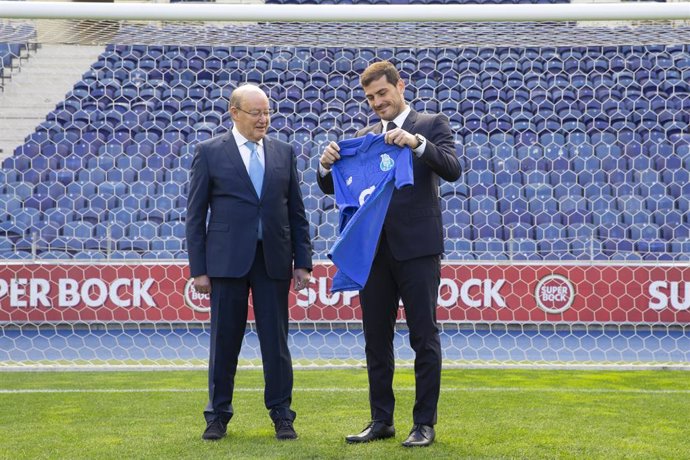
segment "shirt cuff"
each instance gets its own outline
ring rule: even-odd
[[[325,169],[319,162],[319,173],[322,178],[329,174],[332,171]]]

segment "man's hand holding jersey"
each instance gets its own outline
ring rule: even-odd
[[[420,146],[421,140],[416,136],[408,132],[401,128],[395,128],[391,130],[386,132],[384,139],[387,144],[393,144],[402,147],[406,146],[413,150]]]
[[[340,157],[339,153],[340,149],[339,145],[335,141],[331,141],[326,147],[323,153],[320,158],[320,164],[322,168],[326,171],[330,171],[333,165]]]
[[[384,141],[388,144],[393,144],[402,147],[407,146],[411,149],[414,150],[420,147],[423,142],[423,138],[421,136],[412,134],[400,128],[395,128],[385,133]],[[330,171],[334,163],[340,159],[340,147],[335,141],[331,141],[326,147],[319,160],[323,172],[327,172]]]

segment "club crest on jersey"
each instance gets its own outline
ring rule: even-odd
[[[394,166],[395,162],[394,161],[388,154],[385,153],[381,155],[381,159],[380,166],[381,171],[387,171],[391,170]]]

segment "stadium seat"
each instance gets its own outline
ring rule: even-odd
[[[320,145],[363,129],[373,117],[356,101],[364,99],[357,73],[374,59],[395,59],[411,81],[405,91],[411,106],[445,112],[457,134],[456,150],[467,167],[460,182],[440,184],[445,234],[469,240],[509,239],[511,231],[536,240],[538,253],[549,260],[570,260],[583,254],[562,247],[563,239],[584,237],[621,238],[601,250],[611,256],[637,252],[645,257],[655,252],[632,246],[642,226],[656,225],[656,237],[648,241],[674,241],[686,235],[690,226],[690,152],[687,136],[687,85],[679,63],[686,48],[674,51],[674,59],[666,46],[397,49],[391,48],[327,48],[315,51],[306,48],[109,45],[100,58],[8,160],[0,184],[0,214],[33,209],[31,220],[24,214],[3,220],[8,228],[21,232],[47,225],[59,230],[72,221],[94,224],[94,236],[102,238],[109,222],[123,226],[137,220],[157,226],[157,240],[182,232],[189,174],[196,144],[229,128],[228,95],[240,80],[264,83],[278,112],[272,119],[272,135],[295,145],[305,198],[312,221],[333,208],[314,184]],[[456,258],[487,260],[494,252],[482,247],[452,247],[446,249]],[[129,243],[130,249],[149,259],[159,252],[178,258],[184,254],[183,247],[161,245],[146,251]],[[337,223],[326,219],[319,229],[324,252],[334,237]],[[33,224],[35,213],[43,213],[46,224]]]

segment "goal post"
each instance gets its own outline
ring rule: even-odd
[[[296,366],[356,366],[365,362],[357,292],[331,294],[329,285],[335,272],[326,255],[337,237],[338,214],[332,197],[324,196],[316,186],[317,162],[324,143],[349,137],[375,119],[365,102],[357,77],[369,63],[386,58],[395,64],[406,82],[405,100],[416,111],[442,112],[449,118],[464,171],[457,183],[439,183],[445,244],[437,311],[446,366],[522,366],[642,368],[690,368],[690,2],[471,5],[94,4],[0,1],[0,44],[31,45],[18,68],[4,69],[0,99],[0,260],[0,370],[38,368],[203,368],[208,356],[208,298],[194,294],[188,279],[184,225],[188,175],[195,144],[229,130],[228,96],[239,84],[251,82],[266,90],[274,110],[270,135],[294,145],[314,247],[314,277],[308,290],[290,295],[290,346]],[[260,350],[251,320],[241,354],[241,366],[260,366]],[[413,357],[401,312],[395,339],[397,360],[410,365]]]
[[[429,6],[425,4],[367,5],[343,5],[323,4],[317,5],[235,4],[194,3],[190,4],[130,3],[72,3],[0,1],[0,17],[11,19],[121,20],[128,21],[241,22],[405,22],[409,23],[430,22],[506,22],[582,21],[688,20],[688,2],[671,3],[641,2],[621,4],[613,3],[511,4],[450,4]]]

